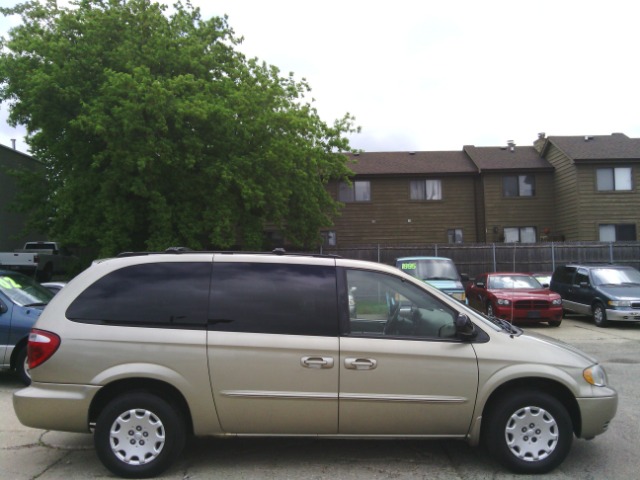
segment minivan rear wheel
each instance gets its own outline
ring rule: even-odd
[[[608,323],[606,314],[606,310],[603,304],[599,302],[593,305],[592,310],[593,319],[596,326],[604,328],[608,326]]]
[[[29,366],[28,361],[27,351],[27,347],[25,344],[20,350],[17,355],[16,359],[15,368],[17,375],[24,385],[29,386],[31,383],[31,378]]]
[[[94,437],[94,442],[97,454],[104,466],[116,475],[126,478],[146,478],[158,475],[167,469],[179,455],[184,448],[186,437],[185,423],[179,411],[171,404],[155,395],[142,392],[136,392],[122,395],[114,399],[106,406],[97,419]]]
[[[558,466],[567,457],[573,438],[573,431],[570,417],[565,407],[554,397],[546,393],[534,391],[510,392],[494,404],[483,421],[484,441],[487,448],[494,458],[511,470],[519,473],[538,474],[547,472]]]

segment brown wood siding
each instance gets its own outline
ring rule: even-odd
[[[535,195],[531,197],[503,197],[503,178],[506,173],[495,173],[483,174],[483,178],[487,235],[487,242],[498,242],[503,240],[503,231],[505,227],[536,227],[538,239],[542,236],[545,228],[550,228],[553,234],[554,202],[553,172],[545,173],[537,172],[532,173],[535,177]]]
[[[576,168],[572,160],[556,147],[552,144],[546,153],[545,157],[555,168],[554,182],[555,186],[554,190],[555,202],[554,206],[555,220],[552,230],[553,234],[562,236],[565,240],[570,241],[583,240],[580,236],[579,228],[580,222],[580,212],[578,204],[579,197]]]
[[[586,241],[599,241],[599,226],[605,224],[635,224],[637,233],[639,232],[640,212],[640,188],[638,170],[638,165],[625,164],[621,162],[614,165],[610,163],[599,165],[580,165],[577,169],[578,188],[580,193],[578,197],[578,203],[580,212],[579,239]],[[621,191],[605,192],[597,191],[596,178],[596,170],[602,167],[631,167],[633,191]]]
[[[410,181],[425,177],[381,178],[368,179],[371,183],[371,202],[346,202],[340,216],[335,219],[334,224],[338,247],[363,244],[394,243],[447,243],[447,229],[462,229],[464,242],[477,242],[476,234],[475,209],[474,176],[456,176],[454,177],[438,177],[442,182],[442,200],[434,201],[416,201],[410,199]],[[332,194],[337,196],[337,186],[332,184]]]

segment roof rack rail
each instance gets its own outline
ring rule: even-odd
[[[217,250],[213,251],[205,250],[194,250],[187,247],[169,247],[163,251],[128,251],[122,252],[116,255],[117,258],[126,257],[168,254],[194,253],[197,254],[227,254],[231,255],[235,254],[239,255],[243,254],[289,256],[303,256],[321,258],[342,258],[342,256],[331,254],[288,252],[283,248],[281,247],[276,248],[269,252],[265,251],[231,251]]]

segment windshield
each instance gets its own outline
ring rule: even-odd
[[[0,275],[0,291],[8,297],[15,303],[21,306],[43,306],[49,303],[54,294],[32,279],[22,274],[9,272],[2,272]]]
[[[501,275],[497,276],[489,276],[488,289],[543,289],[542,285],[533,276],[517,275]]]
[[[461,281],[454,263],[450,260],[440,259],[412,259],[410,260],[404,260],[400,261],[398,266],[402,271],[422,280],[444,280]]]
[[[640,284],[640,273],[637,269],[630,268],[597,268],[592,270],[594,285],[613,285],[636,284]]]

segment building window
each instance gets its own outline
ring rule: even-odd
[[[448,243],[463,243],[463,234],[462,229],[448,229],[447,231]]]
[[[636,224],[607,224],[599,226],[599,240],[604,242],[627,241],[637,241],[636,230]]]
[[[618,168],[598,168],[596,173],[597,181],[597,191],[628,191],[632,190],[632,169],[629,167],[622,167]]]
[[[325,231],[320,233],[323,239],[323,245],[328,246],[336,246],[337,242],[336,236],[336,232],[334,231]]]
[[[511,175],[503,177],[503,193],[505,197],[530,197],[535,195],[535,179],[534,175]]]
[[[537,236],[536,231],[536,227],[508,227],[504,229],[504,243],[535,243]]]
[[[344,202],[367,202],[371,200],[370,185],[370,181],[353,181],[352,183],[342,182],[339,185],[339,201]]]
[[[415,180],[410,182],[410,196],[411,200],[442,200],[442,189],[441,180],[435,180]]]

